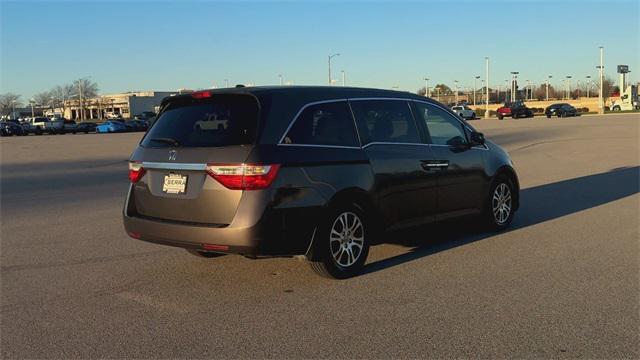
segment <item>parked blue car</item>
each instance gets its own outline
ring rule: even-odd
[[[127,132],[128,130],[127,126],[123,123],[118,121],[107,121],[97,126],[96,127],[96,132],[99,133],[108,133],[123,132]]]

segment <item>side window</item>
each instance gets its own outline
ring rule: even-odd
[[[459,145],[467,143],[465,132],[461,123],[446,111],[436,106],[419,102],[415,102],[416,114],[417,119],[425,124],[431,138],[431,142],[436,145]]]
[[[361,140],[363,145],[373,142],[417,143],[420,143],[419,135],[407,101],[383,100],[367,100],[365,101],[352,101],[351,104],[358,128]]]
[[[288,132],[282,142],[286,144],[334,145],[339,146],[358,146],[357,136],[349,109],[346,101],[340,101],[309,106],[299,115],[292,127]]]

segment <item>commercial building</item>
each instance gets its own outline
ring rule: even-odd
[[[156,113],[163,98],[175,95],[179,92],[163,91],[144,91],[142,92],[130,92],[114,94],[107,94],[92,98],[80,100],[76,98],[64,101],[65,104],[47,112],[48,115],[54,115],[78,121],[83,120],[102,120],[106,119],[111,115],[119,115],[123,118],[131,118],[135,115],[148,111]]]

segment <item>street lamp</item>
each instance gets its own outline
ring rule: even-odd
[[[342,80],[342,86],[344,87],[346,84],[346,74],[344,70],[341,70]]]
[[[509,84],[509,80],[505,79],[505,97],[504,102],[507,103],[508,101],[508,91],[511,91],[511,89],[508,84]]]
[[[224,79],[225,87],[226,88],[230,87],[229,86],[229,84],[228,86],[229,82],[228,79]]]
[[[485,108],[485,118],[489,118],[489,57],[485,57],[485,75],[486,83],[485,81],[486,86],[485,91],[486,89]]]
[[[29,102],[31,106],[32,114],[32,118],[35,117],[34,110],[35,99],[33,98],[32,97],[29,101]]]
[[[590,96],[590,94],[591,76],[586,76],[586,95],[588,99]]]
[[[481,79],[481,89],[484,89],[485,87],[485,80],[483,79]],[[481,96],[481,102],[483,102],[482,99],[483,101],[482,97],[484,97],[484,93],[482,93]]]
[[[599,85],[600,83],[599,90],[599,114],[603,114],[604,112],[603,90],[603,80],[604,82],[603,76],[604,62],[603,64],[604,48],[601,46],[599,47],[600,51],[600,66],[596,66],[599,70]]]
[[[279,85],[282,86],[283,84],[283,78],[282,74],[277,75],[279,76]]]
[[[516,71],[512,71],[511,73],[512,77],[511,92],[511,102],[513,102],[518,99],[517,98],[516,87],[516,83],[517,75],[520,73]]]
[[[572,76],[566,76],[567,81],[566,86],[567,84],[567,100],[571,99],[570,98],[571,86],[571,80]]]
[[[458,80],[454,80],[455,86],[455,105],[458,105]]]
[[[425,82],[425,97],[429,97],[429,89],[428,82],[430,79],[426,77],[424,78]]]
[[[341,55],[338,53],[334,53],[336,54],[329,55],[328,58],[328,77],[329,75],[328,81],[330,87],[332,84],[331,66],[331,62],[332,58]]]
[[[475,76],[474,79],[473,97],[473,104],[476,105],[476,91],[477,85],[476,83],[478,78],[479,80],[480,76]]]
[[[549,81],[552,77],[552,75],[548,75],[548,77],[546,81],[546,101],[550,100],[549,99]]]

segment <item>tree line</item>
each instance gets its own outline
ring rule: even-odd
[[[21,95],[10,92],[2,94],[0,94],[0,115],[6,115],[11,114],[13,109],[28,106],[32,106],[40,108],[49,108],[53,109],[57,108],[61,109],[64,114],[69,100],[73,99],[79,102],[80,108],[84,110],[88,99],[98,96],[99,87],[97,83],[86,78],[82,78],[66,84],[55,86],[49,90],[37,93],[30,99],[23,99]]]
[[[445,84],[438,84],[433,87],[429,87],[430,97],[434,98],[438,96],[450,96],[455,94],[455,91]],[[609,77],[603,78],[603,97],[606,101],[614,93],[619,92],[619,87],[615,85],[613,80]],[[549,99],[564,99],[566,96],[566,89],[563,87],[557,88],[550,84],[548,85],[548,95]],[[541,101],[546,99],[547,95],[547,87],[544,83],[534,87],[533,98]],[[570,94],[570,98],[575,99],[586,96],[586,88],[582,82],[579,88],[577,86],[571,89]],[[500,101],[504,99],[504,88],[499,92],[492,88],[489,88],[490,96],[494,102],[496,97]],[[594,82],[587,85],[589,88],[590,97],[598,97],[599,85]],[[528,100],[531,95],[526,89],[516,85],[516,90],[520,97],[526,92]],[[416,94],[424,96],[427,92],[424,86],[416,90]],[[481,87],[476,90],[479,97],[486,92],[485,87]],[[468,92],[459,89],[457,94],[463,95]]]

